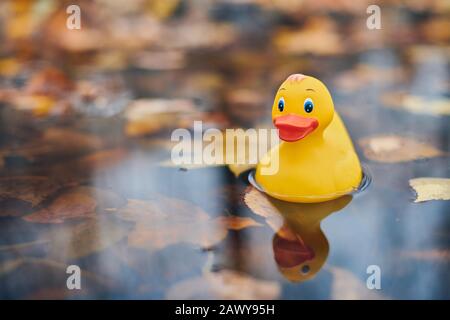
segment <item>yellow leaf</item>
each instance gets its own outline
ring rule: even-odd
[[[409,182],[410,186],[414,189],[417,195],[415,202],[422,202],[432,200],[450,200],[450,179],[446,178],[428,178],[425,177],[421,178],[410,179]]]
[[[437,116],[446,115],[450,115],[450,99],[445,97],[427,98],[417,96],[398,93],[393,93],[383,96],[382,100],[387,107],[395,109],[402,109],[414,113],[421,114],[425,114]]]
[[[363,149],[364,155],[369,159],[374,161],[390,163],[403,162],[424,158],[438,157],[444,155],[445,153],[428,144],[417,141],[413,139],[394,135],[381,135],[377,136],[367,137],[359,140],[359,144]]]
[[[276,232],[283,226],[284,220],[282,216],[279,212],[277,208],[270,202],[266,195],[265,195],[253,187],[249,187],[244,197],[244,201],[249,208],[256,214],[265,218],[268,225]]]

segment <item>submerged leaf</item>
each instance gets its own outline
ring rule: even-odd
[[[364,138],[359,140],[359,143],[363,149],[365,156],[369,159],[374,161],[390,163],[403,162],[424,158],[438,157],[444,155],[444,153],[431,145],[408,138],[395,135],[381,135]]]
[[[80,258],[98,252],[102,251],[115,244],[126,237],[130,229],[119,221],[109,218],[105,218],[99,219],[89,219],[79,224],[60,227],[51,231],[43,237],[49,241],[49,257],[58,261],[65,261]]]
[[[134,247],[151,250],[161,249],[170,245],[184,242],[196,245],[208,249],[226,238],[229,229],[238,230],[259,224],[252,219],[231,216],[225,217],[212,218],[201,208],[189,202],[179,199],[171,198],[161,195],[157,195],[151,200],[147,200],[129,199],[126,206],[116,211],[116,215],[122,219],[127,221],[131,221],[136,223],[135,227],[128,238],[129,245]]]
[[[49,206],[29,215],[25,216],[23,219],[30,222],[45,223],[61,223],[68,219],[91,218],[95,216],[97,208],[118,207],[123,201],[120,196],[109,190],[105,190],[89,187],[75,187],[77,188],[72,188],[59,195]]]
[[[208,272],[201,276],[182,281],[169,288],[166,294],[166,299],[243,299],[247,300],[254,299],[277,299],[280,295],[281,291],[281,287],[278,282],[259,279],[254,278],[248,275],[238,272],[230,270],[223,270],[213,273]]]
[[[268,225],[277,233],[283,225],[284,221],[283,217],[279,212],[277,208],[270,202],[266,195],[259,191],[253,187],[249,187],[246,191],[244,198],[245,204],[256,214],[265,218]]]
[[[432,200],[450,200],[450,179],[446,178],[427,178],[425,177],[421,178],[409,179],[409,185],[413,188],[417,195],[415,202],[422,202]]]
[[[63,186],[48,178],[40,176],[13,176],[11,177],[0,177],[0,200],[7,199],[19,199],[29,203],[33,206],[40,204],[43,200]]]

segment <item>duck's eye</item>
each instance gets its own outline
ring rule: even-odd
[[[281,97],[278,102],[278,108],[281,113],[284,110],[285,102],[283,97]]]
[[[313,111],[314,105],[314,104],[311,98],[307,98],[306,100],[305,98],[304,104],[304,108],[305,112],[310,113]]]

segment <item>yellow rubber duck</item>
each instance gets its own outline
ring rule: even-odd
[[[275,126],[279,131],[279,136],[282,142],[266,154],[257,165],[255,177],[257,183],[268,195],[284,201],[306,203],[322,202],[334,199],[354,191],[358,188],[362,179],[362,169],[351,140],[341,119],[336,111],[330,94],[325,85],[318,79],[300,74],[295,74],[288,77],[279,88],[275,98],[272,110],[272,119]],[[278,168],[273,172],[267,173],[267,168]]]

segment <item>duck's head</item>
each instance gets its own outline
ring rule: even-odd
[[[318,79],[300,74],[293,74],[284,81],[277,92],[272,109],[272,119],[275,126],[279,131],[279,135],[280,139],[289,142],[297,141],[311,135],[321,134],[330,123],[333,118],[334,112],[334,105],[330,93],[324,84]]]

